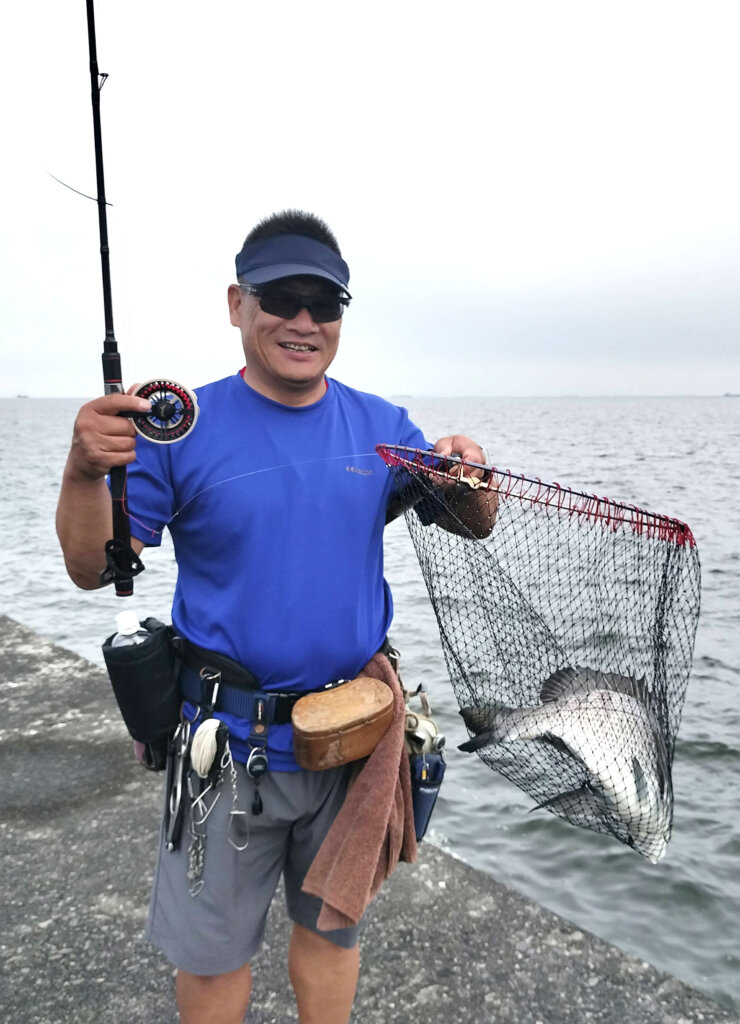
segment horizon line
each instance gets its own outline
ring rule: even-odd
[[[444,394],[428,392],[412,393],[407,392],[389,393],[388,397],[394,399],[508,399],[570,399],[625,398],[645,399],[660,398],[713,398],[740,397],[740,392],[727,392],[718,392],[696,393],[612,393],[524,394],[498,394],[466,393]],[[14,394],[0,394],[0,400],[69,400],[90,401],[99,396],[63,395],[36,395],[21,393]]]

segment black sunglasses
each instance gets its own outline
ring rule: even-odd
[[[315,324],[322,324],[339,320],[350,301],[347,296],[338,294],[334,295],[306,296],[295,293],[288,293],[281,291],[272,291],[248,285],[240,284],[241,290],[257,299],[261,309],[265,312],[283,319],[293,320],[304,307],[309,313]]]

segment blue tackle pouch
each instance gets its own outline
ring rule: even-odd
[[[435,805],[446,767],[442,752],[430,752],[410,756],[412,800],[416,838],[419,842],[424,836]]]
[[[405,704],[404,742],[409,761],[415,834],[417,842],[421,841],[426,833],[444,776],[446,765],[443,754],[445,739],[432,715],[427,694],[421,683],[414,692],[408,691],[401,683]],[[394,650],[395,662],[393,666],[400,680],[398,666],[400,655]],[[421,708],[417,712],[411,708],[410,702],[417,698]]]

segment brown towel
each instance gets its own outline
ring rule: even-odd
[[[390,726],[351,784],[343,805],[307,873],[302,890],[324,900],[317,924],[321,931],[356,925],[378,892],[384,880],[390,876],[400,860],[411,863],[416,860],[417,853],[411,793],[409,762],[404,743],[405,704],[398,679],[387,658],[377,653],[360,674],[379,678],[390,687],[394,695],[394,715]]]

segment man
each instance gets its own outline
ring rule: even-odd
[[[79,411],[59,502],[57,527],[69,574],[81,588],[97,588],[105,543],[111,536],[111,502],[104,477],[112,466],[129,465],[127,498],[134,551],[159,543],[165,525],[172,532],[179,573],[172,614],[176,630],[196,647],[232,658],[256,677],[262,692],[291,694],[320,689],[329,680],[354,677],[383,645],[392,617],[391,595],[382,573],[382,531],[394,513],[392,480],[373,449],[378,442],[430,447],[403,409],[325,377],[338,349],[342,315],[349,302],[349,270],[327,225],[310,214],[292,211],[266,218],[249,234],[236,260],[237,282],[227,289],[231,323],[240,330],[247,365],[237,374],[199,389],[200,418],[191,435],[169,447],[140,441],[122,412],[148,411],[149,402],[131,395],[110,395],[90,402]],[[207,842],[194,849],[186,825],[176,851],[160,850],[147,932],[177,967],[176,993],[182,1024],[242,1024],[250,996],[252,959],[260,943],[267,910],[282,873],[293,927],[288,961],[301,1024],[347,1024],[359,970],[357,928],[318,931],[319,901],[301,891],[302,880],[345,797],[346,769],[301,772],[293,758],[291,724],[278,715],[257,727],[226,687],[215,704],[215,716],[226,723],[235,772],[224,772],[220,800],[196,802],[190,819],[207,829]],[[457,435],[437,440],[435,451],[485,463],[485,452],[468,437]],[[191,663],[181,678],[189,716],[199,720],[200,680]],[[255,772],[254,751],[267,756],[267,773]],[[490,530],[495,509],[483,509],[483,532]]]

